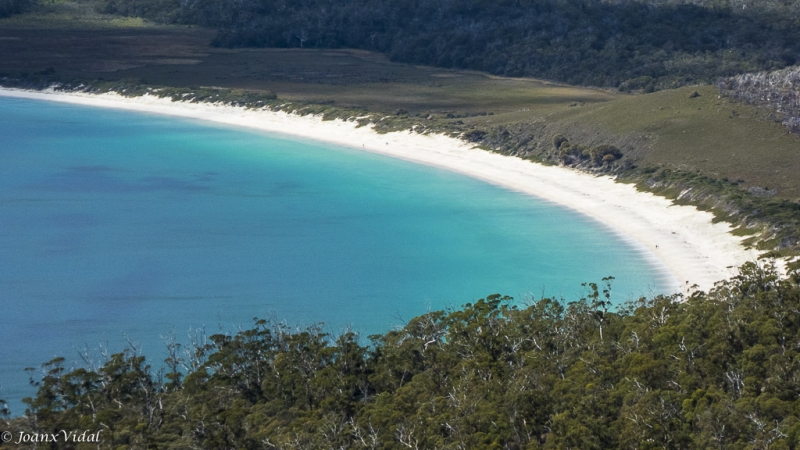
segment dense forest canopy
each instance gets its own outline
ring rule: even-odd
[[[27,416],[0,423],[0,428],[14,433],[45,433],[63,429],[102,430],[101,448],[308,449],[482,448],[493,449],[641,449],[660,448],[791,449],[800,447],[800,264],[794,263],[788,278],[780,279],[773,268],[746,264],[738,275],[707,293],[645,299],[612,306],[611,279],[586,286],[586,297],[569,303],[547,298],[517,306],[497,294],[458,309],[432,312],[413,319],[399,329],[371,337],[366,347],[356,334],[326,335],[319,326],[295,331],[282,324],[258,320],[252,329],[232,335],[195,336],[185,353],[176,342],[168,343],[167,369],[156,374],[135,347],[106,357],[100,367],[67,367],[61,357],[32,372],[37,394],[27,400]]]
[[[381,52],[400,62],[482,70],[497,75],[542,77],[577,84],[649,90],[702,82],[714,82],[719,77],[754,71],[779,69],[800,62],[800,1],[690,1],[506,0],[299,0],[245,0],[233,2],[218,0],[106,0],[104,12],[142,16],[161,22],[199,24],[220,29],[214,44],[222,46],[357,48]]]

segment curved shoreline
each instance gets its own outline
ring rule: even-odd
[[[735,275],[737,266],[757,259],[757,252],[743,249],[741,238],[731,235],[732,226],[725,223],[712,223],[713,215],[691,206],[674,205],[667,199],[636,190],[634,186],[615,182],[610,176],[596,176],[565,167],[545,166],[514,157],[501,155],[478,149],[459,140],[440,135],[423,135],[408,131],[379,134],[368,127],[357,128],[356,123],[338,120],[324,121],[318,117],[205,103],[185,103],[152,96],[126,97],[115,94],[64,93],[51,91],[41,92],[0,88],[0,96],[56,101],[91,106],[122,109],[190,118],[319,141],[364,150],[456,172],[567,207],[588,216],[613,229],[634,243],[645,253],[662,264],[674,280],[674,292],[686,292],[687,288],[695,284],[707,291],[717,282]]]

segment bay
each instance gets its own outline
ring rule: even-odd
[[[273,318],[301,327],[324,321],[324,329],[335,335],[350,327],[364,336],[385,331],[427,311],[458,306],[493,293],[503,293],[521,300],[548,295],[576,299],[583,293],[581,283],[612,275],[615,301],[670,289],[672,280],[642,250],[595,221],[558,206],[461,175],[351,149],[171,117],[0,97],[0,397],[8,400],[14,414],[22,414],[21,398],[33,395],[24,367],[36,367],[56,356],[65,356],[69,366],[82,364],[77,354],[85,350],[98,361],[104,348],[117,353],[132,342],[155,365],[166,356],[164,340],[169,335],[184,343],[191,330],[230,333],[252,325],[252,317]]]

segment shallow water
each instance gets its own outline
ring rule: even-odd
[[[21,397],[34,395],[23,369],[62,355],[74,362],[84,346],[97,356],[102,342],[115,353],[132,340],[155,362],[167,357],[162,337],[172,334],[185,343],[188,330],[204,326],[208,334],[251,326],[253,317],[274,317],[300,326],[322,321],[332,334],[350,326],[364,335],[382,332],[428,310],[456,306],[498,292],[520,298],[545,295],[576,298],[583,292],[579,284],[613,274],[616,301],[668,289],[670,280],[642,251],[592,220],[557,206],[453,173],[346,148],[333,147],[169,117],[0,97],[0,375],[0,398],[9,399],[14,414],[22,414]]]

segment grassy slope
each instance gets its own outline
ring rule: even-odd
[[[634,152],[640,165],[664,166],[699,172],[715,178],[727,178],[733,181],[741,181],[748,186],[760,186],[774,190],[783,198],[800,198],[800,178],[795,174],[800,173],[800,138],[787,132],[783,126],[767,118],[766,113],[754,108],[720,99],[716,88],[707,86],[699,88],[685,88],[617,99],[606,104],[589,106],[582,110],[556,115],[554,119],[597,127],[618,135],[635,135],[642,144]],[[690,94],[697,89],[699,97],[691,98]]]
[[[196,28],[155,26],[136,19],[121,19],[96,13],[91,0],[56,0],[31,13],[0,20],[0,73],[11,77],[40,73],[49,78],[123,81],[169,86],[211,86],[276,92],[280,101],[323,106],[314,110],[350,115],[368,112],[392,115],[395,128],[423,124],[429,129],[455,132],[511,130],[519,136],[518,142],[503,149],[536,158],[553,154],[552,137],[562,133],[574,143],[589,145],[611,144],[623,149],[625,160],[636,166],[678,169],[716,179],[726,178],[739,184],[737,189],[757,186],[774,191],[776,199],[800,199],[800,177],[794,176],[800,168],[800,137],[788,133],[758,109],[719,98],[715,87],[686,88],[641,95],[573,87],[538,80],[504,78],[473,72],[394,64],[381,55],[356,50],[282,49],[217,49],[207,46],[214,31]],[[688,95],[696,89],[702,95],[692,98]],[[394,115],[399,110],[407,111],[409,115]]]

